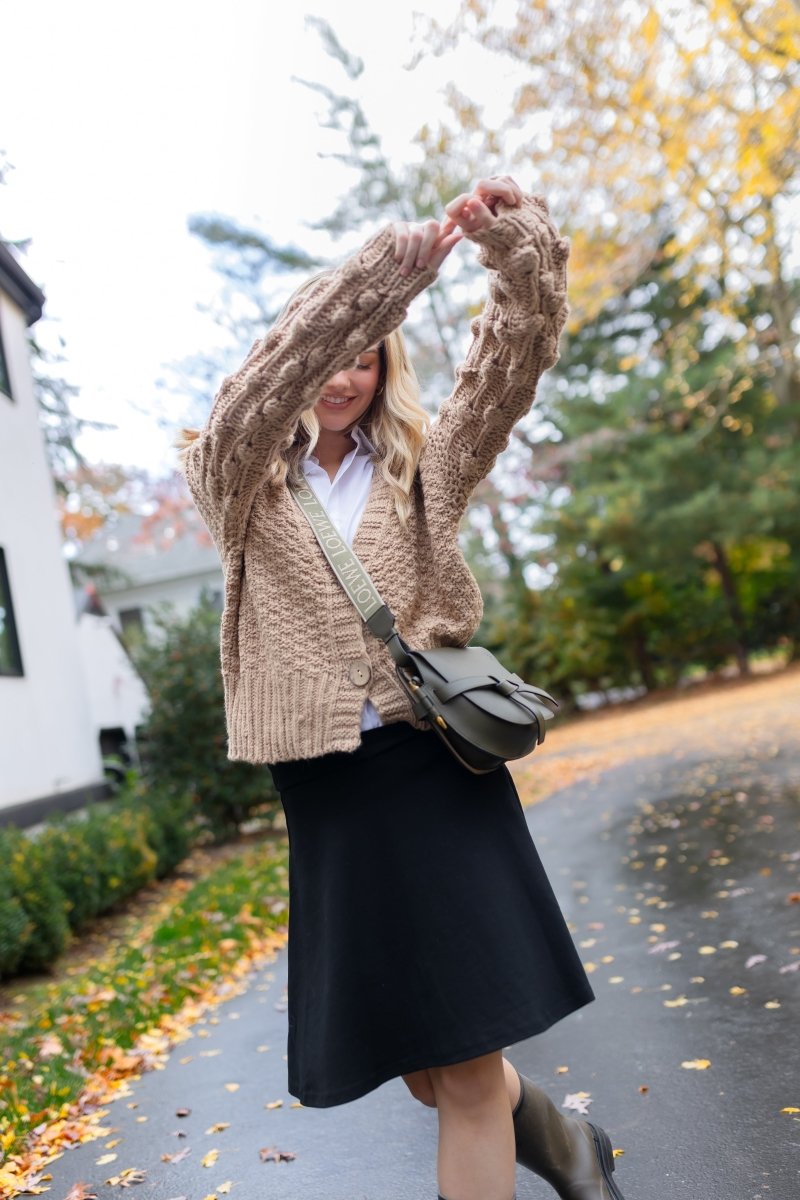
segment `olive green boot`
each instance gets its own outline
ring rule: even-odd
[[[606,1132],[592,1121],[564,1116],[546,1094],[531,1081],[520,1074],[521,1092],[513,1116],[518,1162],[550,1183],[562,1200],[625,1200],[612,1177],[615,1167],[611,1143]]]

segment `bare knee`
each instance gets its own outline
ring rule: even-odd
[[[456,1107],[460,1109],[480,1108],[497,1100],[498,1096],[504,1094],[506,1087],[501,1055],[499,1051],[467,1061],[430,1069],[429,1074],[437,1106]]]
[[[425,1069],[401,1076],[414,1098],[429,1107],[437,1107],[437,1102],[433,1086],[430,1077],[429,1071]]]

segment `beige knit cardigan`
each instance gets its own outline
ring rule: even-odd
[[[230,759],[269,764],[358,748],[363,698],[370,697],[385,724],[406,720],[418,727],[386,647],[369,633],[328,565],[312,532],[286,488],[265,481],[266,466],[290,437],[302,411],[315,405],[325,381],[401,323],[411,300],[437,277],[432,267],[401,276],[394,260],[394,232],[389,224],[289,310],[251,349],[240,369],[223,380],[205,428],[187,452],[185,470],[191,494],[219,550],[225,578],[225,599],[221,625],[221,661]],[[430,427],[414,478],[411,514],[404,529],[398,519],[390,487],[376,470],[353,547],[396,617],[401,634],[413,646],[467,645],[479,625],[483,609],[481,593],[459,547],[458,530],[470,494],[507,445],[513,425],[531,406],[540,375],[558,360],[557,342],[567,315],[566,272],[569,242],[558,235],[543,197],[525,195],[519,207],[501,207],[493,228],[466,236],[480,245],[479,259],[489,270],[489,295],[481,315],[472,322],[473,341],[450,394]]]

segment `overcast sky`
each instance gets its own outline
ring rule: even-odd
[[[444,115],[442,93],[454,61],[431,58],[409,76],[413,2],[400,0],[378,7],[317,0],[308,6],[254,0],[144,1],[128,8],[95,0],[43,0],[33,3],[0,3],[4,49],[0,85],[0,147],[13,167],[0,191],[0,238],[33,239],[22,265],[47,295],[46,317],[38,332],[50,347],[59,333],[66,341],[64,375],[82,390],[75,408],[83,416],[114,421],[118,434],[88,434],[82,446],[91,459],[138,464],[158,473],[174,466],[169,437],[151,417],[157,411],[181,418],[180,405],[157,386],[167,367],[220,339],[196,305],[212,301],[219,286],[207,253],[186,227],[190,214],[215,212],[261,229],[278,240],[304,240],[302,224],[329,213],[344,182],[339,168],[316,157],[324,137],[317,124],[325,102],[291,79],[296,75],[343,85],[345,76],[323,51],[318,34],[304,25],[306,12],[330,21],[344,45],[366,61],[358,92],[394,159],[402,158],[421,123]],[[425,0],[425,12],[444,22],[456,12],[459,0]],[[459,70],[470,72],[472,50],[458,57]],[[488,95],[498,93],[491,81],[482,80]]]

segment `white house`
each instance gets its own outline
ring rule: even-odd
[[[24,271],[7,246],[0,241],[0,823],[33,824],[52,809],[74,809],[106,794],[102,763],[83,666],[74,597],[57,521],[55,494],[40,426],[30,366],[27,328],[41,317],[45,296]]]
[[[78,633],[93,725],[103,756],[121,757],[126,764],[139,765],[136,738],[138,729],[151,709],[148,693],[111,618],[105,610],[93,584],[78,590]]]
[[[92,569],[92,578],[105,610],[123,636],[138,631],[154,633],[154,611],[168,606],[177,617],[186,616],[196,605],[205,589],[220,611],[223,603],[223,574],[217,550],[197,511],[189,500],[187,491],[185,502],[172,520],[168,517],[154,523],[150,517],[132,514],[110,519],[73,559],[76,566]]]

